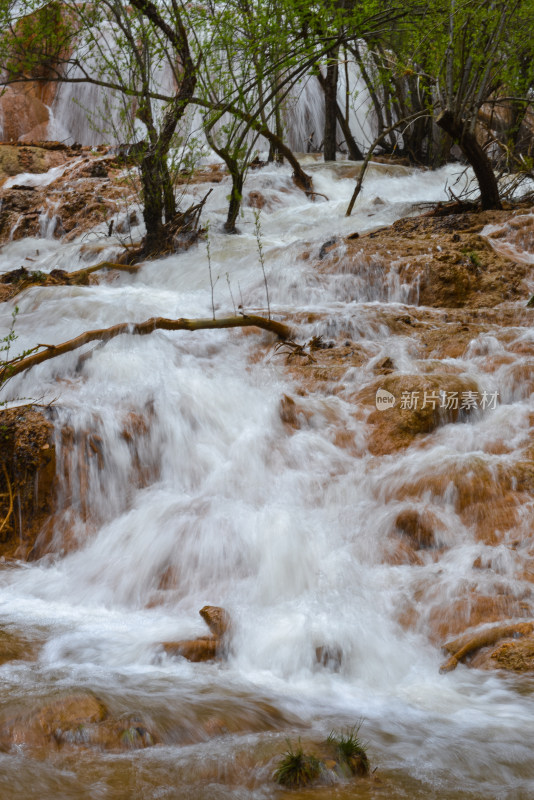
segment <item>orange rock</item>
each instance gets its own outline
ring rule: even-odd
[[[40,412],[25,406],[0,411],[0,424],[2,431],[2,446],[0,452],[0,533],[0,555],[24,559],[37,554],[39,534],[55,509],[56,495],[56,465],[52,423]]]
[[[416,549],[433,547],[435,545],[434,532],[436,521],[434,517],[428,512],[421,513],[414,509],[407,509],[399,513],[395,521],[395,526],[400,532],[408,537]]]
[[[35,712],[24,714],[4,722],[0,729],[0,747],[4,749],[21,745],[37,753],[42,753],[45,757],[51,749],[66,748],[93,747],[113,751],[151,746],[159,741],[159,737],[144,720],[136,716],[126,715],[118,719],[111,718],[105,705],[96,697],[88,692],[80,692],[64,696],[43,706]]]
[[[259,209],[263,209],[265,206],[267,201],[261,192],[254,190],[256,191],[250,191],[247,196],[247,205],[253,208]]]
[[[17,141],[20,137],[34,129],[43,130],[49,119],[49,110],[41,100],[30,91],[30,85],[23,89],[10,87],[4,89],[0,98],[0,116],[3,120],[1,133],[3,141]]]
[[[522,638],[506,641],[500,644],[490,655],[490,659],[495,663],[495,667],[510,670],[517,672],[530,672],[534,671],[534,636],[530,636]]]
[[[409,375],[395,373],[386,375],[363,390],[355,399],[372,409],[367,421],[372,425],[369,441],[369,448],[372,454],[379,455],[389,454],[412,444],[418,435],[429,433],[440,425],[456,421],[469,414],[469,410],[461,411],[462,393],[479,391],[476,383],[468,378],[450,373],[446,370],[426,375],[415,374]],[[381,410],[376,409],[375,397],[378,390],[385,390],[394,396],[395,404],[391,407]],[[454,392],[458,398],[458,408],[446,407],[447,398],[451,398]],[[445,392],[445,404],[439,392]]]
[[[389,541],[390,546],[387,551],[384,557],[384,563],[390,564],[395,566],[404,564],[417,565],[422,565],[423,561],[416,551],[407,540]]]
[[[508,623],[475,629],[452,641],[446,642],[443,646],[444,651],[452,655],[440,668],[440,672],[448,672],[454,670],[459,662],[466,661],[471,667],[486,668],[493,668],[497,663],[504,668],[517,669],[522,672],[530,669],[531,655],[534,650],[534,638],[533,633],[534,623],[530,622],[514,623]],[[511,647],[519,638],[524,646],[517,649]],[[490,660],[494,654],[498,657],[492,661]],[[495,643],[499,644],[495,650]]]
[[[486,596],[469,592],[464,596],[451,603],[445,603],[436,605],[429,614],[428,621],[431,637],[436,641],[442,641],[448,637],[458,635],[470,628],[489,623],[499,622],[512,618],[530,617],[530,611],[527,605],[516,598],[506,595]]]
[[[300,423],[297,412],[297,406],[294,400],[288,395],[284,394],[280,402],[280,407],[279,411],[282,422],[289,427],[295,429],[300,428]]]
[[[0,665],[9,661],[16,660],[30,661],[36,658],[38,647],[38,643],[32,640],[28,640],[25,636],[17,632],[13,632],[0,629]]]
[[[212,636],[203,636],[196,639],[162,643],[164,651],[170,656],[180,656],[192,662],[199,662],[210,661],[222,656],[225,652],[227,645],[227,639],[231,625],[231,618],[223,608],[209,605],[203,607],[199,612],[211,631]]]
[[[75,730],[81,726],[100,722],[105,719],[107,712],[106,708],[101,701],[90,693],[83,692],[65,696],[43,706],[35,712],[4,722],[0,730],[0,741],[4,746],[17,745],[25,745],[31,748],[53,747],[57,748],[66,732]]]
[[[384,280],[394,269],[402,283],[411,287],[407,302],[437,308],[491,308],[506,300],[526,295],[524,283],[528,270],[527,265],[513,261],[496,252],[479,234],[485,225],[510,219],[510,212],[484,212],[476,215],[458,214],[442,217],[421,216],[399,220],[391,226],[354,239],[347,238],[318,267],[322,272],[359,274],[367,272],[376,275],[381,272]]]
[[[224,637],[229,631],[231,624],[231,619],[228,613],[223,608],[214,606],[206,605],[198,612],[208,626],[212,634],[216,637]]]
[[[200,662],[211,661],[216,659],[221,646],[221,642],[219,638],[214,636],[208,636],[190,640],[185,640],[174,642],[163,642],[162,645],[165,652],[171,656],[180,656],[192,662]]]

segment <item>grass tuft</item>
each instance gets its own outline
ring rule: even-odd
[[[321,763],[315,756],[304,753],[299,739],[298,747],[294,750],[290,741],[288,739],[288,750],[283,756],[277,769],[274,774],[274,780],[279,784],[287,788],[295,789],[310,785],[314,781],[320,776],[322,770]]]
[[[348,766],[352,774],[367,775],[369,772],[369,761],[365,746],[358,736],[361,725],[361,723],[348,729],[343,733],[331,732],[327,740],[328,744],[335,749],[337,755],[340,761]]]

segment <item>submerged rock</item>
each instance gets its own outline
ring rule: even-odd
[[[18,715],[4,721],[0,728],[0,749],[6,751],[15,746],[22,746],[33,752],[46,755],[48,751],[74,747],[91,747],[112,751],[143,748],[157,743],[159,738],[148,723],[136,715],[126,715],[113,719],[104,703],[92,693],[83,691],[65,695],[42,706],[35,711]]]
[[[35,659],[39,645],[39,643],[29,639],[21,633],[0,628],[0,665],[12,661],[31,661]]]
[[[341,667],[343,659],[343,651],[341,647],[337,645],[324,645],[316,647],[315,653],[317,663],[322,666],[333,671],[337,672]]]
[[[434,530],[437,522],[429,512],[425,512],[421,513],[414,509],[407,509],[399,513],[395,521],[395,526],[397,530],[408,538],[413,546],[417,549],[431,548],[435,546]]]
[[[202,662],[214,660],[217,656],[220,643],[219,637],[211,636],[207,636],[191,640],[182,640],[174,642],[163,642],[162,645],[165,652],[171,656],[180,656],[192,662]]]

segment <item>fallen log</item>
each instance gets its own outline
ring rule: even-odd
[[[445,673],[454,670],[458,664],[470,654],[484,647],[490,646],[503,639],[513,637],[519,637],[527,635],[534,631],[534,623],[530,622],[521,622],[521,623],[498,625],[470,634],[465,635],[445,644],[443,648],[446,652],[451,653],[451,657],[440,667],[440,673]]]
[[[291,328],[281,322],[255,315],[244,315],[217,319],[192,319],[180,318],[174,320],[160,317],[152,318],[140,323],[120,323],[109,328],[87,331],[75,338],[56,345],[38,345],[36,349],[44,348],[25,357],[5,362],[0,370],[0,386],[5,381],[45,361],[75,350],[86,344],[96,340],[104,342],[122,334],[130,334],[147,335],[156,330],[184,330],[193,331],[207,329],[213,329],[255,327],[274,333],[282,340],[291,338]]]

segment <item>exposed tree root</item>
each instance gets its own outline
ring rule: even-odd
[[[440,668],[440,673],[444,673],[454,670],[460,662],[473,652],[484,647],[490,646],[502,639],[513,637],[519,637],[527,635],[534,631],[534,623],[529,622],[520,623],[497,625],[473,634],[467,634],[452,641],[445,644],[443,648],[446,652],[451,653],[451,657]]]
[[[125,255],[124,260],[133,265],[138,261],[159,257],[189,249],[204,231],[200,226],[200,217],[204,206],[213,189],[209,189],[203,198],[197,203],[182,212],[178,212],[162,226],[158,234],[146,237],[137,249],[133,249]]]
[[[250,316],[245,315],[216,319],[181,319],[151,318],[141,323],[121,323],[109,328],[88,331],[75,338],[57,345],[37,345],[43,349],[19,360],[15,359],[6,363],[0,371],[0,385],[5,380],[48,360],[74,350],[92,341],[98,340],[104,342],[122,334],[133,334],[144,335],[149,334],[158,329],[165,330],[185,330],[194,331],[204,329],[216,329],[242,327],[257,327],[271,332],[277,335],[280,339],[285,340],[291,338],[291,329],[283,323],[257,316]]]
[[[453,215],[463,213],[479,212],[481,208],[479,203],[456,199],[446,203],[438,202],[437,204],[433,203],[430,204],[431,206],[430,210],[421,215],[425,217],[439,217]]]

